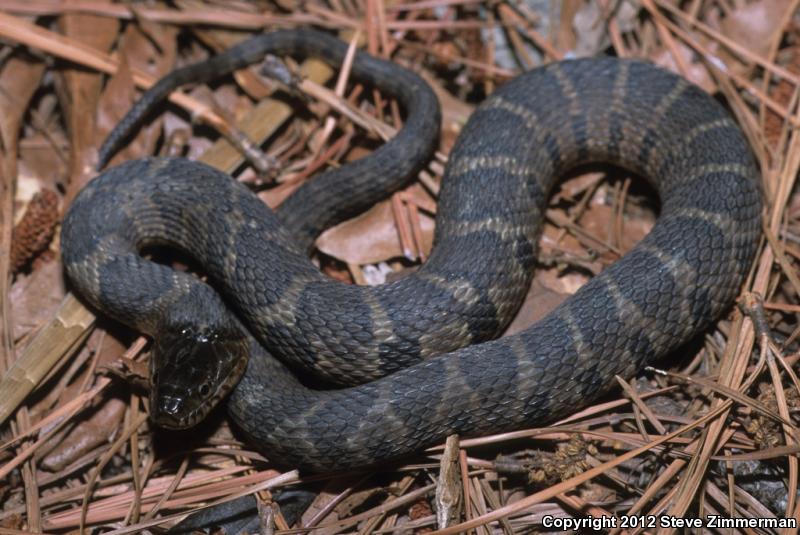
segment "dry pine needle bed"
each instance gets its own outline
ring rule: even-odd
[[[798,380],[800,201],[794,184],[800,164],[798,131],[800,74],[800,6],[791,0],[619,0],[516,1],[430,0],[402,2],[363,0],[110,3],[103,0],[55,3],[0,1],[0,136],[2,140],[0,218],[3,373],[0,393],[0,533],[157,532],[179,525],[189,532],[216,525],[217,532],[332,533],[529,533],[600,527],[588,519],[617,518],[603,532],[684,532],[679,520],[703,519],[697,533],[791,533],[797,530],[769,526],[800,519],[798,497]],[[688,78],[724,103],[743,130],[759,167],[764,200],[763,237],[738,301],[713,328],[631,380],[586,409],[550,426],[470,439],[456,437],[412,457],[364,469],[315,475],[272,464],[245,442],[221,410],[192,431],[164,432],[148,421],[146,380],[149,340],[87,309],[65,286],[58,239],[62,217],[75,196],[94,175],[98,147],[144,89],[177,67],[200,61],[259,31],[313,26],[419,73],[436,93],[443,110],[438,151],[412,183],[359,216],[325,231],[317,241],[313,259],[325,275],[350,284],[377,284],[418,268],[430,255],[442,173],[457,136],[475,107],[497,88],[527,69],[564,58],[607,54],[646,59]],[[187,156],[232,174],[274,209],[314,175],[369,155],[403,126],[404,112],[392,98],[350,79],[348,64],[337,70],[310,59],[286,64],[300,81],[291,92],[252,68],[172,94],[116,155],[111,165],[153,154]],[[506,334],[513,334],[536,322],[648,234],[658,216],[658,198],[641,179],[619,169],[591,166],[566,175],[549,201],[533,285]],[[155,250],[152,257],[194,272],[191,259]],[[713,517],[762,520],[726,530],[707,522]],[[203,510],[209,519],[187,514]]]

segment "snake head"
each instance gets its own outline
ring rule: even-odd
[[[219,401],[235,387],[246,369],[249,355],[249,345],[247,337],[241,330],[234,328],[223,329],[217,328],[185,326],[165,329],[157,336],[150,360],[150,378],[151,382],[150,405],[151,419],[160,426],[171,429],[181,429],[191,427],[203,420]]]

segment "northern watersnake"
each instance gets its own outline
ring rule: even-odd
[[[246,187],[208,166],[175,157],[130,161],[100,174],[77,196],[64,221],[61,244],[67,274],[80,295],[97,309],[154,337],[152,411],[157,421],[173,428],[195,423],[245,368],[243,354],[252,352],[247,369],[227,403],[231,415],[258,448],[279,462],[319,471],[373,463],[418,450],[451,434],[476,435],[545,422],[576,409],[612,387],[614,375],[630,376],[709,326],[733,301],[751,262],[759,235],[760,198],[757,171],[744,136],[724,108],[705,92],[682,78],[642,61],[607,57],[556,62],[523,74],[498,88],[470,117],[448,159],[440,194],[433,253],[421,269],[393,283],[375,287],[348,286],[325,277],[306,257],[310,243],[322,229],[362,209],[399,187],[427,161],[438,135],[439,111],[433,92],[418,76],[394,64],[357,53],[352,76],[398,99],[407,116],[398,135],[369,158],[314,178],[274,214]],[[548,194],[559,176],[585,162],[609,162],[644,176],[657,190],[662,205],[655,227],[638,245],[539,322],[518,334],[491,341],[512,319],[531,281],[539,230]],[[104,159],[151,105],[181,83],[220,75],[260,59],[265,53],[315,55],[337,65],[347,45],[326,35],[304,29],[260,35],[205,63],[174,72],[146,94],[106,147]],[[188,252],[199,262],[212,284],[145,259],[138,252],[148,244],[167,244]],[[298,380],[287,364],[341,383],[365,383],[339,389],[315,390]]]

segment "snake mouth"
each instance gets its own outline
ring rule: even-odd
[[[178,394],[166,394],[162,393],[157,396],[152,394],[151,401],[151,413],[153,421],[159,426],[166,429],[177,430],[193,427],[203,420],[211,411],[212,405],[203,405],[195,410],[187,409],[185,405],[186,396]]]
[[[249,354],[249,344],[246,335],[240,331],[183,328],[167,330],[157,337],[151,357],[151,378],[150,411],[151,418],[158,426],[170,429],[184,429],[197,425],[212,411],[217,404],[231,392],[241,378],[247,366]]]

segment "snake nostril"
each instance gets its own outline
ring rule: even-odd
[[[175,415],[181,410],[182,406],[182,400],[174,396],[166,395],[161,397],[159,404],[159,408],[160,412],[170,415]]]

